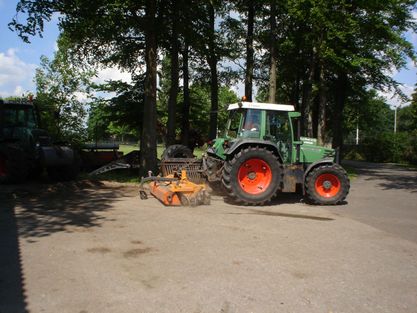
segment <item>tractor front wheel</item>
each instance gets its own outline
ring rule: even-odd
[[[280,185],[282,173],[280,163],[275,155],[270,151],[266,149],[258,147],[248,147],[240,151],[230,160],[225,162],[222,175],[222,183],[228,194],[233,199],[247,205],[261,205],[271,200],[276,193]]]
[[[331,165],[323,165],[313,169],[312,171],[307,174],[305,185],[305,190],[308,202],[312,204],[325,205],[331,205],[340,204],[346,197],[350,188],[350,183],[345,170],[339,164],[333,164]]]

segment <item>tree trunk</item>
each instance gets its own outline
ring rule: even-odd
[[[300,110],[299,106],[300,90],[300,76],[298,73],[297,76],[293,83],[292,87],[291,100],[291,104],[294,105],[296,111]]]
[[[188,146],[189,142],[189,137],[190,123],[189,119],[190,113],[190,98],[189,83],[189,79],[188,58],[189,48],[187,40],[185,40],[183,54],[182,52],[183,58],[183,107],[182,122],[181,139],[181,143]]]
[[[179,84],[178,82],[179,76],[178,53],[179,53],[178,29],[178,25],[177,21],[178,17],[178,10],[177,1],[173,0],[172,17],[171,15],[172,23],[171,46],[170,56],[171,58],[171,62],[170,77],[171,83],[168,102],[168,110],[167,133],[167,138],[166,140],[167,146],[171,145],[175,143],[176,133],[176,109]]]
[[[335,93],[335,102],[333,114],[332,130],[333,136],[332,145],[334,149],[338,147],[342,148],[343,144],[343,112],[345,104],[346,99],[347,77],[347,73],[340,73],[337,78],[336,82]]]
[[[304,135],[308,137],[313,137],[313,131],[312,108],[312,91],[313,83],[315,75],[316,67],[316,52],[314,48],[310,60],[310,68],[308,76],[306,80],[304,81],[303,86],[302,112],[302,127]]]
[[[254,19],[255,11],[254,0],[248,0],[248,15],[246,45],[246,61],[245,84],[245,94],[247,101],[252,102],[253,82],[254,58],[254,52],[253,41],[254,33],[253,35],[254,29]]]
[[[319,97],[317,119],[318,119],[317,126],[317,137],[319,145],[324,145],[326,142],[325,136],[326,130],[326,109],[327,95],[327,91],[325,77],[325,69],[323,65],[323,64],[320,65],[319,88]]]
[[[157,57],[156,18],[156,0],[147,0],[145,8],[145,17],[147,27],[145,31],[145,58],[146,66],[145,89],[145,96],[143,118],[143,126],[140,144],[141,158],[140,162],[141,170],[141,175],[146,175],[147,171],[152,170],[155,174],[157,167],[156,131],[157,122],[156,101],[157,75]]]
[[[213,4],[210,3],[209,8],[210,27],[209,34],[209,52],[208,61],[210,69],[211,79],[210,83],[211,85],[211,106],[209,128],[209,140],[216,138],[217,134],[217,126],[218,104],[218,85],[217,62],[217,57],[215,51],[215,13]]]
[[[276,22],[276,7],[275,0],[272,0],[270,6],[270,62],[269,85],[269,94],[268,103],[276,103],[276,93],[277,87],[276,83],[277,79],[277,61],[275,44]]]

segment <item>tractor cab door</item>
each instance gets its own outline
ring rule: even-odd
[[[290,163],[291,161],[292,141],[290,121],[288,116],[288,112],[278,111],[266,111],[266,128],[265,137],[272,141],[276,142],[284,163]]]

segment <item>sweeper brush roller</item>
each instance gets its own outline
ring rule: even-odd
[[[180,175],[175,173],[164,177],[154,176],[150,176],[142,179],[140,186],[140,195],[141,199],[147,199],[148,195],[143,185],[148,184],[150,193],[165,205],[170,206],[178,206],[182,205],[187,206],[207,205],[210,204],[210,196],[206,188],[205,184],[198,184],[188,180],[186,171],[182,170]]]

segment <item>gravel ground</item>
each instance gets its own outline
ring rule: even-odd
[[[155,199],[139,200],[136,186],[85,181],[69,184],[30,184],[17,187],[0,186],[0,312],[74,312],[78,313],[107,312],[262,312],[416,312],[417,304],[417,191],[416,172],[381,166],[375,168],[363,163],[354,164],[359,170],[359,177],[352,182],[351,192],[344,205],[332,207],[310,206],[303,203],[298,195],[283,195],[268,207],[244,207],[228,203],[220,196],[214,196],[210,206],[166,208]]]

